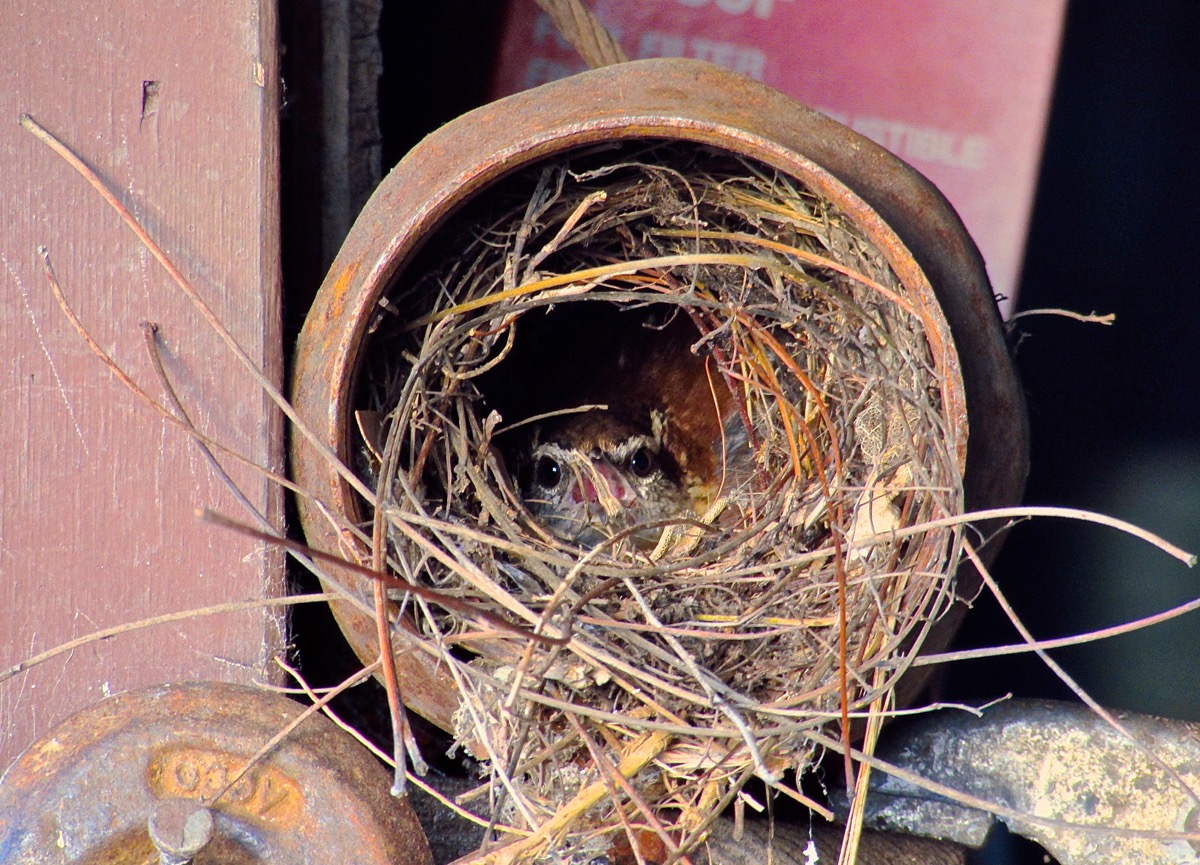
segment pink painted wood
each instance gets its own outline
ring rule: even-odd
[[[98,341],[149,393],[161,394],[147,357],[139,321],[160,322],[167,370],[202,430],[262,465],[282,466],[281,427],[274,409],[133,235],[76,173],[17,124],[26,112],[72,147],[109,182],[272,379],[280,380],[277,115],[279,99],[274,3],[269,0],[214,0],[147,3],[131,0],[11,0],[0,7],[0,39],[7,56],[0,68],[0,567],[0,772],[27,744],[71,712],[108,694],[158,681],[210,679],[244,682],[262,678],[284,635],[279,612],[250,611],[162,625],[90,645],[13,676],[10,667],[63,641],[148,616],[283,592],[280,556],[198,522],[193,510],[205,506],[245,518],[187,436],[137,401],[86,348],[55,304],[34,248],[46,245],[65,294]],[[255,474],[233,464],[229,469],[255,506],[281,522],[281,493]]]

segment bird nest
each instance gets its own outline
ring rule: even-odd
[[[684,846],[696,843],[708,818],[754,775],[776,784],[788,769],[806,769],[819,754],[813,737],[882,705],[933,621],[946,607],[959,554],[958,529],[936,521],[962,514],[963,431],[948,420],[950,375],[930,343],[927,311],[860,227],[810,189],[764,165],[696,145],[644,142],[583,152],[500,181],[447,222],[381,301],[360,379],[360,419],[388,415],[380,430],[365,420],[361,468],[380,486],[393,566],[404,578],[456,598],[455,611],[414,599],[405,600],[419,636],[440,648],[460,688],[456,738],[487,758],[491,774],[491,819],[527,834],[527,859],[556,849],[595,853],[622,827],[649,826]],[[686,348],[732,400],[721,449],[745,448],[742,470],[694,510],[660,521],[649,544],[631,528],[584,548],[550,530],[531,510],[514,475],[517,444],[541,418],[569,409],[571,383],[604,375],[604,365],[639,363],[636,351],[615,357],[609,345],[681,322],[690,328]]]

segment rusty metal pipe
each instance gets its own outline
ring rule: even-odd
[[[695,142],[759,161],[789,175],[832,202],[875,243],[926,314],[924,323],[936,362],[949,381],[963,384],[948,395],[947,427],[964,431],[957,445],[966,450],[965,497],[970,509],[1014,504],[1022,493],[1028,460],[1023,397],[1006,349],[999,317],[980,255],[949,203],[923,176],[891,154],[845,127],[748,78],[705,63],[679,58],[620,63],[539,87],[476,109],[434,132],[413,149],[380,185],[352,228],[311,309],[297,347],[292,397],[299,415],[349,464],[352,403],[370,319],[381,296],[444,222],[464,204],[513,172],[590,145],[652,139]],[[402,637],[396,641],[405,700],[412,709],[445,729],[451,729],[458,695],[447,673],[425,654],[406,650]],[[296,435],[291,450],[296,481],[321,501],[354,521],[362,518],[355,495],[315,451]],[[344,603],[333,603],[334,615],[364,663],[378,656],[373,627],[366,615]],[[344,543],[314,503],[301,500],[300,515],[309,543],[329,551]],[[945,643],[966,609],[957,604],[926,640],[932,648]],[[972,596],[979,582],[966,568],[959,574],[962,595]],[[359,578],[343,570],[337,578],[367,594]]]

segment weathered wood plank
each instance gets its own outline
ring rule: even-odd
[[[17,124],[25,111],[69,144],[114,187],[270,378],[280,380],[277,113],[279,100],[274,3],[269,0],[221,0],[142,3],[137,0],[17,0],[0,8],[0,40],[9,55],[0,70],[0,348],[0,640],[0,670],[73,637],[150,615],[283,592],[280,556],[201,524],[192,515],[197,506],[243,515],[186,436],[137,401],[84,346],[54,303],[34,248],[46,244],[65,293],[101,345],[153,395],[161,393],[149,364],[139,321],[160,322],[167,368],[197,424],[211,436],[275,470],[282,465],[281,426],[275,411],[146,251],[82,179]],[[28,743],[75,709],[113,692],[156,681],[214,679],[244,682],[262,678],[284,635],[279,614],[256,611],[169,624],[91,645],[0,682],[0,771]],[[278,524],[282,511],[279,491],[243,467],[228,466],[252,502]]]

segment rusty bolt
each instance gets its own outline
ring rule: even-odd
[[[176,798],[161,801],[155,807],[148,821],[149,837],[159,851],[161,865],[188,865],[194,856],[202,850],[213,837],[215,826],[212,812],[193,800]]]

